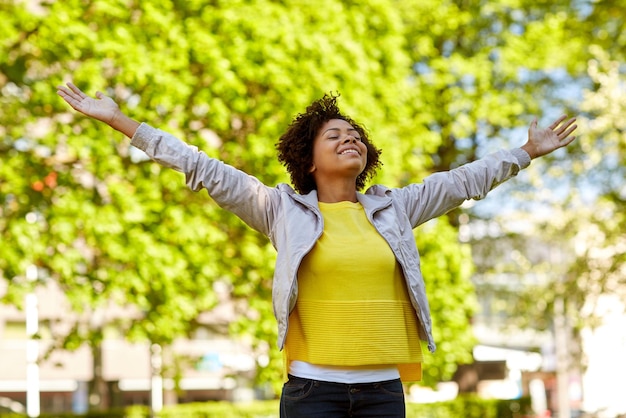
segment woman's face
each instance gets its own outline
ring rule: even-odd
[[[365,169],[367,162],[367,147],[361,140],[359,133],[352,125],[345,121],[340,119],[331,119],[322,125],[314,140],[313,149],[313,163],[310,170],[317,182],[326,180],[327,179],[331,180],[336,178],[349,176],[356,179],[361,172]]]

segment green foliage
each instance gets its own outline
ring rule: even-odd
[[[468,396],[466,397],[459,397],[451,401],[441,402],[426,404],[407,403],[407,418],[413,417],[448,418],[520,418],[534,416],[531,407],[530,398],[524,398],[512,400],[481,399],[474,396]]]
[[[526,125],[534,114],[540,116],[539,104],[553,91],[555,84],[549,76],[551,71],[561,68],[573,60],[567,55],[580,41],[580,37],[567,37],[563,21],[569,19],[570,2],[563,1],[551,2],[549,6],[532,1],[484,1],[470,2],[429,0],[417,2],[401,2],[399,6],[405,19],[408,48],[415,71],[415,88],[410,90],[416,104],[414,118],[428,128],[430,141],[425,141],[420,153],[426,152],[432,157],[434,170],[445,170],[476,158],[495,148],[515,146],[507,135],[511,128]]]
[[[0,84],[3,88],[0,154],[3,160],[0,175],[2,253],[0,271],[10,285],[4,301],[19,304],[30,287],[24,272],[36,265],[39,281],[53,280],[63,289],[75,311],[83,314],[68,334],[58,333],[57,347],[76,349],[83,341],[97,344],[107,324],[95,321],[111,302],[128,308],[132,315],[115,323],[118,332],[132,340],[148,340],[164,345],[193,331],[198,313],[211,309],[217,302],[212,289],[217,280],[230,286],[234,298],[249,301],[231,330],[237,334],[252,334],[261,353],[276,340],[270,297],[274,253],[268,241],[216,206],[205,194],[186,191],[182,176],[142,160],[121,136],[73,112],[55,95],[55,85],[70,79],[92,94],[99,88],[113,96],[132,117],[169,130],[221,159],[272,184],[287,179],[275,157],[274,144],[293,116],[312,100],[329,91],[340,91],[345,96],[345,108],[378,128],[381,135],[397,138],[397,127],[409,120],[401,110],[403,81],[409,73],[408,58],[401,48],[401,17],[385,3],[341,4],[336,2],[281,4],[265,1],[206,5],[196,2],[135,2],[104,0],[89,3],[53,1],[29,10],[27,4],[15,3],[2,8],[0,19],[12,28],[2,42],[7,53],[0,58]],[[260,376],[279,382],[280,361]],[[331,21],[326,10],[336,10]]]
[[[625,203],[623,184],[626,179],[623,157],[626,146],[626,124],[623,117],[626,106],[626,79],[623,65],[612,57],[621,53],[599,38],[585,51],[592,56],[586,63],[586,70],[589,81],[579,92],[580,100],[579,134],[573,146],[569,147],[567,157],[538,162],[528,172],[531,184],[538,188],[552,187],[556,192],[538,194],[532,191],[521,195],[520,200],[532,201],[543,217],[530,213],[508,213],[500,222],[505,226],[512,223],[527,225],[522,233],[511,234],[518,250],[513,258],[492,258],[499,262],[491,268],[491,272],[507,272],[513,280],[529,278],[535,283],[516,290],[507,309],[518,325],[544,330],[552,326],[555,299],[564,301],[567,329],[573,342],[580,342],[580,331],[600,324],[607,299],[622,300],[626,297],[625,254],[623,250],[626,240],[623,232],[626,228]],[[586,354],[570,348],[571,359],[581,365],[579,356]],[[616,22],[611,22],[606,28],[613,28]],[[604,13],[598,10],[589,16]],[[584,28],[589,22],[579,22]]]
[[[433,317],[433,331],[438,350],[434,356],[425,355],[424,374],[423,384],[431,385],[441,381],[450,380],[456,370],[456,364],[468,364],[472,362],[471,350],[475,343],[469,322],[476,309],[476,301],[472,284],[470,278],[473,270],[471,264],[466,261],[471,258],[469,245],[456,242],[457,232],[444,217],[430,222],[419,229],[416,234],[417,245],[421,254],[422,271],[427,283],[427,293]]]
[[[562,168],[570,175],[564,181],[569,187],[568,193],[564,199],[555,199],[550,202],[550,210],[558,217],[558,222],[544,222],[542,226],[553,243],[568,249],[569,255],[560,275],[547,285],[546,300],[551,305],[556,297],[561,297],[565,301],[568,323],[576,330],[597,325],[607,299],[623,300],[626,295],[626,254],[623,249],[626,242],[624,231],[626,227],[626,201],[623,185],[626,178],[623,157],[626,147],[626,125],[622,117],[626,109],[626,74],[622,65],[597,46],[591,49],[595,58],[588,62],[588,72],[595,88],[584,90],[581,108],[584,114],[580,121],[582,131],[578,141],[579,146],[570,163]]]

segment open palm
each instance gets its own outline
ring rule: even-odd
[[[578,126],[573,123],[577,120],[573,118],[566,120],[567,116],[562,116],[557,119],[547,128],[538,128],[536,118],[530,125],[528,133],[528,142],[523,148],[527,150],[533,159],[534,158],[548,154],[557,149],[565,146],[571,143],[575,138],[572,134]]]
[[[109,97],[100,92],[96,92],[96,98],[89,97],[76,86],[71,83],[67,83],[67,86],[58,86],[57,93],[74,109],[88,116],[106,123],[111,123],[119,111],[119,106]]]

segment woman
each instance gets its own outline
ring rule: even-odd
[[[260,181],[201,152],[171,135],[125,116],[113,100],[99,92],[92,99],[72,84],[58,87],[58,94],[77,111],[104,122],[131,138],[131,143],[159,163],[184,173],[188,187],[195,191],[205,188],[216,202],[268,237],[278,251],[273,286],[273,306],[278,325],[278,347],[284,349],[288,379],[282,390],[280,417],[405,417],[403,382],[420,380],[422,355],[419,339],[425,340],[431,352],[435,350],[431,329],[431,321],[413,231],[417,226],[458,206],[467,199],[482,199],[493,187],[514,176],[534,159],[573,142],[574,119],[559,118],[546,129],[538,129],[536,120],[530,125],[527,143],[520,148],[500,151],[450,171],[433,174],[420,183],[392,189],[377,185],[359,192],[379,166],[380,151],[372,144],[362,126],[340,112],[335,97],[326,95],[297,116],[277,144],[278,157],[290,174],[293,186],[281,184],[273,188],[263,185]]]

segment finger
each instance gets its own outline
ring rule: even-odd
[[[537,128],[538,121],[536,117],[531,121],[530,128],[532,130],[538,129]]]
[[[76,110],[79,110],[79,107],[81,107],[81,102],[71,96],[67,95],[62,95],[62,97],[70,106]]]
[[[68,103],[77,101],[73,93],[64,87],[60,85],[57,89],[57,94],[64,99]]]
[[[57,93],[62,96],[68,94],[67,91],[67,89],[63,86],[57,86]]]
[[[63,98],[71,107],[77,110],[81,107],[81,105],[82,101],[76,95],[76,94],[66,88],[62,86],[58,86],[57,94]]]
[[[557,135],[561,136],[563,132],[569,128],[576,120],[576,118],[574,117],[572,118],[571,118],[565,122],[561,124],[561,125],[555,132]]]
[[[81,99],[86,97],[86,96],[77,86],[70,82],[67,83],[67,84],[70,89]]]
[[[567,118],[567,116],[566,115],[562,115],[552,123],[549,127],[549,129],[554,130],[561,122]]]
[[[57,87],[57,93],[62,97],[67,100],[76,100],[80,99],[80,96],[79,96],[74,92],[66,87],[61,85]]]
[[[564,140],[560,141],[560,143],[559,147],[564,147],[568,145],[576,139],[576,136],[568,136],[570,137],[566,137]]]
[[[574,126],[571,126],[564,132],[558,134],[558,135],[561,140],[562,141],[568,137],[576,128],[577,130],[577,125],[572,125]]]

